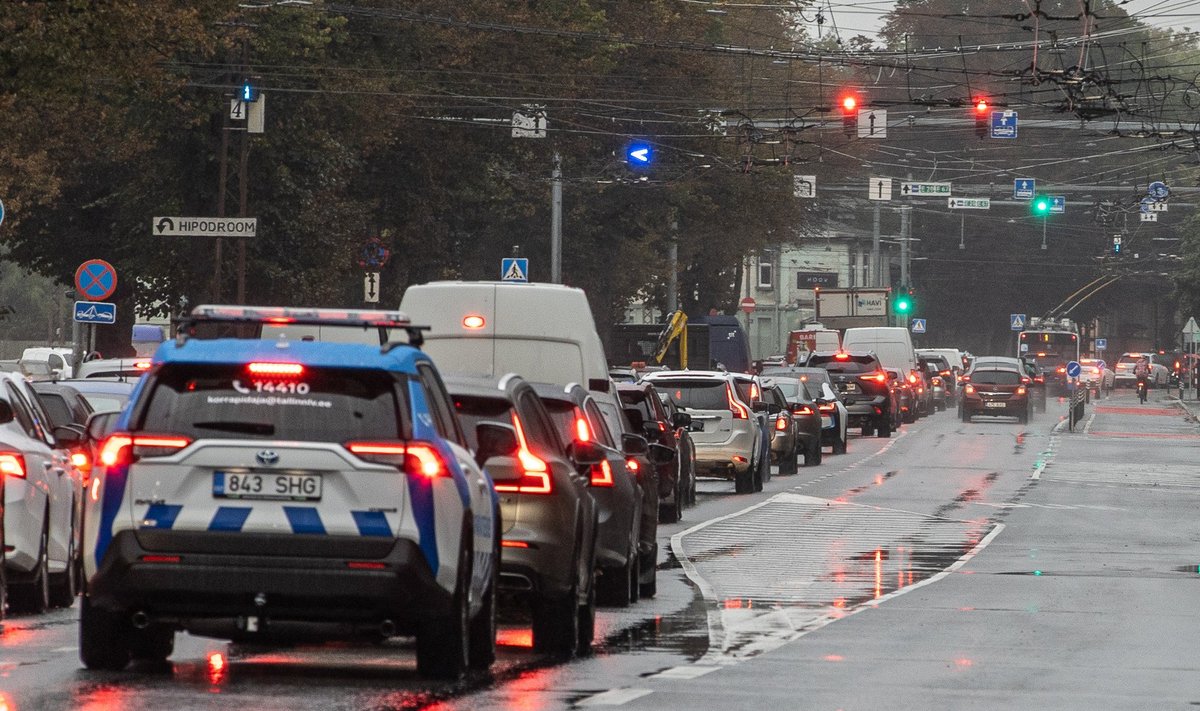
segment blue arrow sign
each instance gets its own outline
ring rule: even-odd
[[[1026,314],[1014,314],[1010,314],[1010,324],[1011,330],[1018,331],[1024,330],[1026,321]]]
[[[1065,196],[1050,196],[1050,213],[1055,214],[1065,213]]]
[[[73,320],[80,323],[97,324],[114,324],[116,319],[116,308],[114,303],[100,302],[76,301],[74,305],[74,315]]]
[[[1101,351],[1106,350],[1107,346],[1107,338],[1095,338],[1095,349]]]
[[[926,319],[922,318],[914,318],[911,322],[911,331],[915,334],[922,334],[926,333]]]
[[[1036,192],[1036,180],[1029,178],[1018,178],[1014,180],[1014,199],[1032,199]]]
[[[1078,378],[1081,372],[1081,365],[1076,361],[1070,361],[1066,367],[1066,372],[1069,378]]]
[[[630,165],[639,166],[647,166],[653,161],[653,149],[648,143],[642,142],[636,142],[629,145],[626,151],[627,161]]]
[[[991,138],[1013,139],[1017,138],[1018,128],[1018,116],[1016,111],[997,111],[991,113],[990,132]]]
[[[528,275],[528,258],[503,258],[501,266],[501,281],[528,283]]]

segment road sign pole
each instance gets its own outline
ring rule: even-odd
[[[1047,235],[1046,231],[1047,225],[1047,217],[1043,216],[1042,242],[1041,249],[1046,251],[1047,247]]]
[[[561,263],[562,259],[562,185],[561,158],[559,153],[555,152],[553,159],[554,165],[552,172],[552,214],[551,237],[551,283],[562,283]]]

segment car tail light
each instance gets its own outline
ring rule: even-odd
[[[833,412],[836,410],[836,406],[832,402],[827,404],[823,404],[818,406],[818,410],[821,412]]]
[[[27,475],[24,456],[16,452],[0,452],[0,474],[6,476],[25,479]]]
[[[626,466],[629,471],[635,474],[639,472],[640,468],[640,464],[635,457],[628,457],[626,461]]]
[[[403,470],[406,474],[431,478],[450,476],[449,470],[441,455],[433,445],[423,442],[360,442],[346,443],[345,448],[362,460],[379,464],[391,465]]]
[[[1040,375],[1034,377],[1034,381],[1035,383],[1044,384],[1045,380],[1044,376]]]
[[[107,467],[127,465],[139,458],[166,456],[181,450],[192,443],[191,439],[182,435],[139,433],[135,434],[123,433],[116,433],[106,438],[100,448],[99,462]]]
[[[80,471],[82,479],[82,483],[86,486],[90,477],[91,467],[91,459],[88,453],[82,450],[77,450],[71,453],[71,462],[74,467]]]
[[[1027,384],[1031,382],[1031,379],[1027,376],[1021,376],[1020,381],[1023,384]]]
[[[733,419],[749,419],[749,410],[743,405],[735,399],[731,387],[727,385],[727,398],[730,409],[733,413]]]
[[[553,490],[552,481],[548,464],[529,450],[523,427],[518,416],[513,412],[512,419],[517,436],[519,448],[516,459],[523,472],[522,478],[514,483],[495,484],[494,489],[499,492],[510,492],[532,494],[550,494]]]
[[[592,438],[590,426],[586,418],[579,414],[578,413],[575,422],[575,432],[577,440],[583,442],[589,442]]]
[[[849,354],[840,352],[834,355],[835,360],[844,361],[850,358]]]
[[[148,370],[151,366],[151,361],[147,360],[140,360],[133,363],[133,367],[138,370]]]
[[[872,373],[858,376],[860,379],[882,383],[886,383],[888,379],[887,373],[882,371],[877,371]]]
[[[591,471],[590,482],[592,487],[610,487],[614,486],[613,472],[610,463],[605,459],[599,463],[591,466]]]
[[[661,421],[657,422],[660,432],[665,432],[667,431],[667,427],[665,423]]]
[[[931,384],[935,386],[943,386],[943,381],[941,377],[936,376],[931,379]]]
[[[778,431],[783,431],[787,430],[789,423],[787,417],[781,414],[781,415],[777,417],[774,428]],[[809,410],[807,414],[811,414],[811,410]]]
[[[940,375],[944,377],[948,377],[952,374],[950,370],[943,370],[945,371],[940,371]]]
[[[917,376],[915,375],[916,374],[910,373],[908,377],[908,380],[910,384],[916,384],[918,380]]]
[[[965,387],[964,392],[967,394],[974,394],[976,391],[975,387],[969,384]]]
[[[797,415],[805,416],[813,414],[813,410],[807,405],[797,405],[792,408],[792,412]]]
[[[968,375],[963,374],[959,378],[959,382],[970,382],[972,378]]]
[[[1099,367],[1095,367],[1092,369],[1093,373],[1098,375],[1101,373],[1101,369]]]
[[[1065,374],[1066,370],[1065,366],[1060,366],[1056,368],[1056,373],[1061,374]]]
[[[1028,392],[1025,386],[1019,386],[1016,391],[1016,395],[1024,395]]]
[[[263,362],[252,362],[247,365],[247,371],[252,374],[257,375],[280,376],[299,376],[303,374],[305,370],[304,366],[299,363]]]

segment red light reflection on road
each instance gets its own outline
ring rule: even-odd
[[[955,665],[961,668],[964,668],[973,666],[973,660],[966,658],[955,659]]]
[[[746,599],[734,598],[732,599],[726,599],[723,604],[725,609],[752,609],[754,600]]]
[[[106,686],[89,690],[77,697],[75,707],[79,711],[122,711],[129,707],[132,695],[131,691],[111,686]]]
[[[496,642],[498,646],[515,647],[532,649],[533,645],[533,638],[531,628],[508,629],[502,628],[497,630]]]
[[[214,685],[218,685],[224,681],[227,674],[228,668],[227,660],[223,654],[219,652],[213,652],[207,655],[207,669],[209,682]]]
[[[882,597],[882,577],[883,573],[882,568],[882,552],[880,549],[876,549],[874,559],[875,582],[874,593],[875,600]]]
[[[0,711],[16,711],[16,708],[15,704],[7,694],[0,692]]]
[[[0,647],[21,647],[29,645],[31,641],[36,635],[35,631],[31,629],[11,625],[4,628],[3,633],[0,633]]]
[[[844,657],[842,655],[832,654],[823,656],[824,660],[832,662],[839,662],[844,661]]]

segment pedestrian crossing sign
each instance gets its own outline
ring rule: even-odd
[[[1016,331],[1024,330],[1026,321],[1026,314],[1010,314],[1010,324],[1011,330]]]
[[[528,283],[528,275],[528,258],[519,258],[511,257],[502,259],[501,270],[501,281]]]
[[[914,334],[922,334],[926,333],[926,319],[922,318],[913,318],[911,324],[911,332]]]

